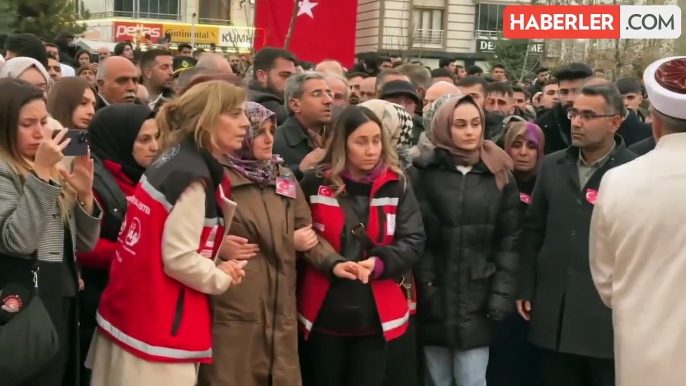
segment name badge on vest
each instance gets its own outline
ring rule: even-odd
[[[596,201],[598,192],[595,190],[591,189],[587,189],[586,194],[586,199],[590,204],[594,205]]]
[[[296,198],[296,187],[295,183],[284,178],[276,178],[276,194],[280,195],[294,199]]]
[[[389,236],[393,236],[395,232],[396,224],[396,215],[394,214],[387,214],[386,231],[386,235]]]
[[[531,196],[524,193],[520,193],[520,199],[523,203],[527,204],[531,204],[532,200]]]

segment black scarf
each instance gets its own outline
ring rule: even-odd
[[[104,161],[105,160],[118,164],[125,175],[134,183],[138,183],[146,168],[137,163],[133,156],[133,146],[143,124],[148,119],[153,118],[153,112],[145,106],[134,104],[113,104],[98,110],[88,126],[89,144],[93,155]]]

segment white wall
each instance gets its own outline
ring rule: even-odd
[[[114,8],[113,4],[114,0],[83,0],[84,7],[91,13],[112,12]]]
[[[383,3],[384,11],[382,23],[383,23],[381,49],[386,50],[395,51],[408,50],[408,35],[412,31],[408,31],[410,16],[411,18],[410,3],[408,0],[385,0]]]
[[[456,53],[467,53],[476,52],[476,41],[474,38],[474,31],[476,6],[472,0],[450,0],[446,10],[447,18],[446,41],[446,51]]]
[[[378,51],[379,43],[380,9],[381,7],[381,0],[358,0],[356,39],[356,53],[374,51]]]

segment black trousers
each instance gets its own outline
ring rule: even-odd
[[[615,386],[614,360],[581,356],[572,354],[561,353],[550,350],[542,350],[540,358],[540,367],[542,380],[544,386]]]
[[[417,343],[415,316],[410,316],[409,325],[407,331],[400,337],[387,342],[387,358],[386,373],[384,383],[385,386],[415,386],[419,385],[420,375],[418,371],[418,357],[422,357],[418,353],[419,347]]]
[[[495,338],[490,346],[487,373],[487,385],[492,386],[541,386],[538,362],[539,350],[528,341],[528,323],[517,313],[513,311],[498,327]]]
[[[343,337],[324,334],[313,331],[306,344],[309,362],[310,382],[311,386],[383,386],[386,368],[386,342],[381,334],[356,337]]]

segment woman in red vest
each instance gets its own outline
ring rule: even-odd
[[[164,385],[169,386],[195,386],[197,363],[210,362],[212,357],[211,315],[208,294],[220,294],[227,290],[230,284],[240,282],[245,262],[229,261],[216,266],[214,260],[218,252],[224,230],[222,207],[226,207],[225,196],[230,196],[230,186],[219,161],[225,153],[240,149],[248,124],[242,105],[246,97],[244,90],[220,80],[198,85],[184,95],[165,104],[157,117],[157,124],[163,134],[163,145],[167,150],[146,169],[131,199],[120,231],[115,257],[111,265],[109,282],[102,296],[96,317],[98,329],[90,349],[87,365],[92,368],[92,386]]]
[[[421,216],[415,196],[400,167],[397,156],[385,137],[382,124],[372,111],[364,107],[352,106],[342,112],[334,128],[331,140],[320,168],[305,175],[301,185],[312,211],[314,229],[348,260],[357,261],[372,272],[369,283],[329,279],[308,264],[298,298],[299,318],[307,341],[305,350],[312,386],[379,386],[383,384],[387,359],[386,342],[402,336],[407,330],[413,293],[410,271],[422,254],[425,238]]]

